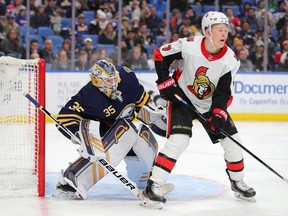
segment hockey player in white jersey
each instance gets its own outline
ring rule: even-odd
[[[168,176],[171,172],[181,154],[185,151],[190,141],[192,134],[193,120],[198,119],[204,127],[213,143],[220,143],[224,151],[224,157],[226,165],[226,170],[231,184],[231,188],[234,192],[236,197],[244,200],[255,201],[254,197],[256,193],[254,189],[246,185],[243,180],[244,176],[244,163],[242,149],[232,141],[217,131],[217,128],[221,128],[236,140],[241,143],[237,130],[226,108],[232,103],[232,96],[231,89],[235,75],[240,65],[240,61],[236,57],[234,53],[225,43],[229,30],[229,22],[227,17],[222,12],[210,11],[203,16],[202,23],[202,29],[204,36],[197,36],[186,38],[181,38],[177,41],[172,43],[166,44],[157,49],[154,54],[155,65],[158,77],[156,83],[162,97],[168,101],[167,126],[167,141],[164,147],[158,154],[146,187],[143,193],[144,197],[140,204],[146,207],[157,208],[162,208],[166,200],[159,192],[159,188],[166,182]],[[178,100],[175,94],[179,96],[190,104],[204,116],[208,120],[204,121],[195,113],[184,104]],[[176,59],[178,62],[178,69],[176,69],[172,77],[169,76],[169,67]]]

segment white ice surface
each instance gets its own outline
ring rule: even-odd
[[[78,156],[75,146],[60,134],[52,124],[47,124],[46,143],[46,174],[46,198],[0,198],[0,216],[102,216],[142,216],[146,215],[161,216],[247,216],[288,216],[288,184],[248,154],[244,152],[245,162],[245,182],[249,185],[254,187],[257,193],[256,197],[257,202],[253,203],[237,200],[230,189],[225,169],[221,145],[212,145],[208,137],[197,121],[194,127],[190,146],[179,159],[169,179],[176,187],[174,191],[167,195],[167,202],[162,210],[149,209],[139,206],[139,201],[122,186],[109,175],[103,179],[90,191],[88,200],[79,201],[56,200],[50,197],[56,183],[59,171],[66,168],[69,161],[74,161]],[[244,146],[284,177],[288,178],[288,122],[236,122]],[[116,168],[125,175],[125,165],[123,162]],[[166,139],[157,137],[161,149]]]

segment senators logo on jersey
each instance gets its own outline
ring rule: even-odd
[[[193,84],[194,85],[188,85],[188,87],[189,91],[193,93],[197,98],[202,100],[211,97],[215,89],[215,86],[209,79],[206,75],[206,73],[208,69],[207,67],[202,66],[198,68],[195,74],[195,78]]]

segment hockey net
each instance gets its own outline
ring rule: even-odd
[[[16,59],[16,58],[4,56],[0,58],[0,150],[0,197],[15,196],[45,196],[45,116],[31,103],[24,97],[24,93],[28,93],[37,100],[41,105],[45,106],[45,60],[41,59],[31,60]]]

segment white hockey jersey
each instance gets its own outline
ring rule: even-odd
[[[182,89],[191,102],[200,113],[204,113],[210,110],[212,102],[216,104],[214,108],[217,107],[225,109],[229,99],[230,99],[232,86],[236,73],[240,66],[240,62],[236,57],[233,51],[229,47],[225,45],[219,53],[215,55],[208,53],[204,45],[204,36],[196,36],[188,38],[182,38],[175,42],[163,45],[159,50],[165,62],[165,58],[171,60],[174,56],[178,56],[178,68],[176,71],[176,79],[180,88]],[[225,94],[224,98],[220,94]]]

